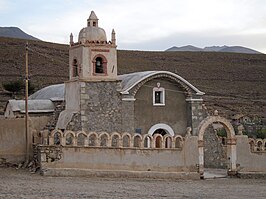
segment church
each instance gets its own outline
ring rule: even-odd
[[[180,76],[168,71],[147,71],[118,75],[116,35],[113,29],[109,42],[104,29],[99,27],[99,20],[92,10],[85,27],[80,30],[77,41],[70,34],[69,57],[69,79],[63,84],[51,85],[40,90],[29,97],[29,113],[31,118],[46,116],[47,123],[38,131],[33,129],[31,133],[33,137],[33,158],[40,166],[42,172],[46,175],[71,175],[145,177],[172,178],[202,178],[204,174],[204,144],[203,135],[208,126],[214,123],[221,123],[226,131],[227,137],[223,147],[226,152],[225,163],[229,174],[235,175],[238,170],[237,165],[244,165],[243,169],[259,171],[263,170],[265,157],[261,158],[256,154],[251,154],[247,136],[236,135],[233,127],[228,120],[219,116],[217,111],[212,115],[205,110],[202,97],[204,93]],[[5,118],[21,118],[25,112],[23,101],[17,100],[9,100],[6,107]],[[245,162],[248,153],[249,158],[260,164],[250,166],[250,162]],[[238,159],[235,157],[238,149]]]
[[[60,114],[57,120],[56,129],[67,130],[76,130],[102,132],[126,132],[152,135],[156,133],[163,135],[168,134],[172,136],[178,134],[184,136],[189,127],[195,135],[200,122],[204,117],[204,110],[202,106],[204,93],[180,76],[168,71],[153,71],[137,72],[129,74],[117,75],[117,49],[115,31],[112,30],[111,37],[111,41],[107,40],[105,30],[98,26],[98,19],[93,10],[87,20],[87,26],[79,31],[78,42],[74,42],[73,35],[70,35],[69,60],[69,80],[62,84],[48,86],[38,91],[29,97],[29,112],[32,116],[53,114],[57,102],[65,102],[65,109]],[[14,117],[20,111],[23,115],[23,101],[15,100],[10,100],[6,108],[5,117]]]
[[[79,31],[78,42],[74,42],[73,35],[70,35],[69,60],[69,80],[63,84],[50,86],[41,90],[30,96],[30,100],[44,100],[65,99],[65,110],[61,112],[56,125],[57,129],[65,130],[105,132],[126,132],[152,135],[156,133],[163,135],[168,134],[172,136],[178,134],[184,136],[188,128],[191,128],[193,133],[195,133],[200,122],[203,118],[202,97],[203,93],[183,78],[176,74],[166,71],[153,71],[137,72],[129,74],[117,75],[117,49],[115,31],[113,30],[111,36],[111,41],[107,40],[105,30],[99,27],[99,21],[93,10],[87,21],[87,26]]]

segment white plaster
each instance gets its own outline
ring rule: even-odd
[[[137,99],[133,98],[122,98],[122,101],[135,101]]]
[[[172,128],[168,125],[163,123],[159,123],[154,125],[149,129],[148,133],[149,135],[153,135],[154,132],[158,129],[163,129],[169,134],[172,136],[174,136],[174,132]]]
[[[150,77],[155,76],[158,74],[166,74],[170,75],[186,84],[188,86],[193,90],[195,91],[197,95],[204,95],[205,93],[200,91],[200,90],[195,87],[186,80],[180,76],[174,73],[167,71],[146,71],[144,76],[143,76],[138,79],[133,83],[127,87],[126,85],[126,89],[121,92],[123,94],[127,94],[129,91],[131,89],[139,83],[146,79]],[[126,75],[122,75],[119,77],[123,77]],[[135,73],[136,75],[141,74],[141,71],[139,74]]]
[[[202,102],[204,100],[202,99],[195,99],[190,98],[186,99],[186,101],[197,102]]]

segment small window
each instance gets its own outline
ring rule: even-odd
[[[163,103],[162,94],[163,96],[162,91],[155,91],[155,104],[162,104]]]
[[[93,26],[95,27],[96,26],[96,22],[93,22]]]
[[[156,106],[164,106],[165,104],[165,89],[161,87],[160,88],[160,83],[157,83],[157,87],[153,88],[153,105]]]
[[[95,73],[104,73],[103,60],[101,57],[97,57],[96,59],[96,63],[94,64],[96,64],[95,69]]]
[[[78,69],[78,64],[76,59],[74,59],[73,62],[73,75],[71,76],[75,77],[79,76]]]

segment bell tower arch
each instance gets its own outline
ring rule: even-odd
[[[112,30],[111,41],[107,41],[105,30],[98,26],[98,19],[93,10],[87,20],[87,27],[81,29],[79,33],[78,42],[74,42],[72,33],[70,37],[69,58],[69,79],[75,81],[75,80],[98,81],[117,81],[117,56],[115,32],[116,31]],[[76,73],[76,68],[80,69],[78,75]],[[73,63],[78,63],[73,70]]]

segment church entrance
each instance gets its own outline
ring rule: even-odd
[[[163,136],[167,134],[167,132],[163,129],[158,129],[154,131],[153,136],[155,134],[159,134]]]
[[[154,125],[149,129],[148,134],[152,136],[155,134],[159,134],[163,136],[167,134],[172,135],[170,136],[174,136],[174,132],[172,128],[168,125],[163,123],[159,123]]]
[[[163,139],[162,137],[168,134],[168,135],[173,136],[174,136],[174,132],[172,128],[169,125],[161,123],[159,123],[154,125],[149,129],[148,134],[152,136],[158,134],[162,136],[156,136],[155,145],[156,148],[162,148],[163,142],[162,144]],[[167,143],[165,147],[168,148],[169,143],[168,145]]]

